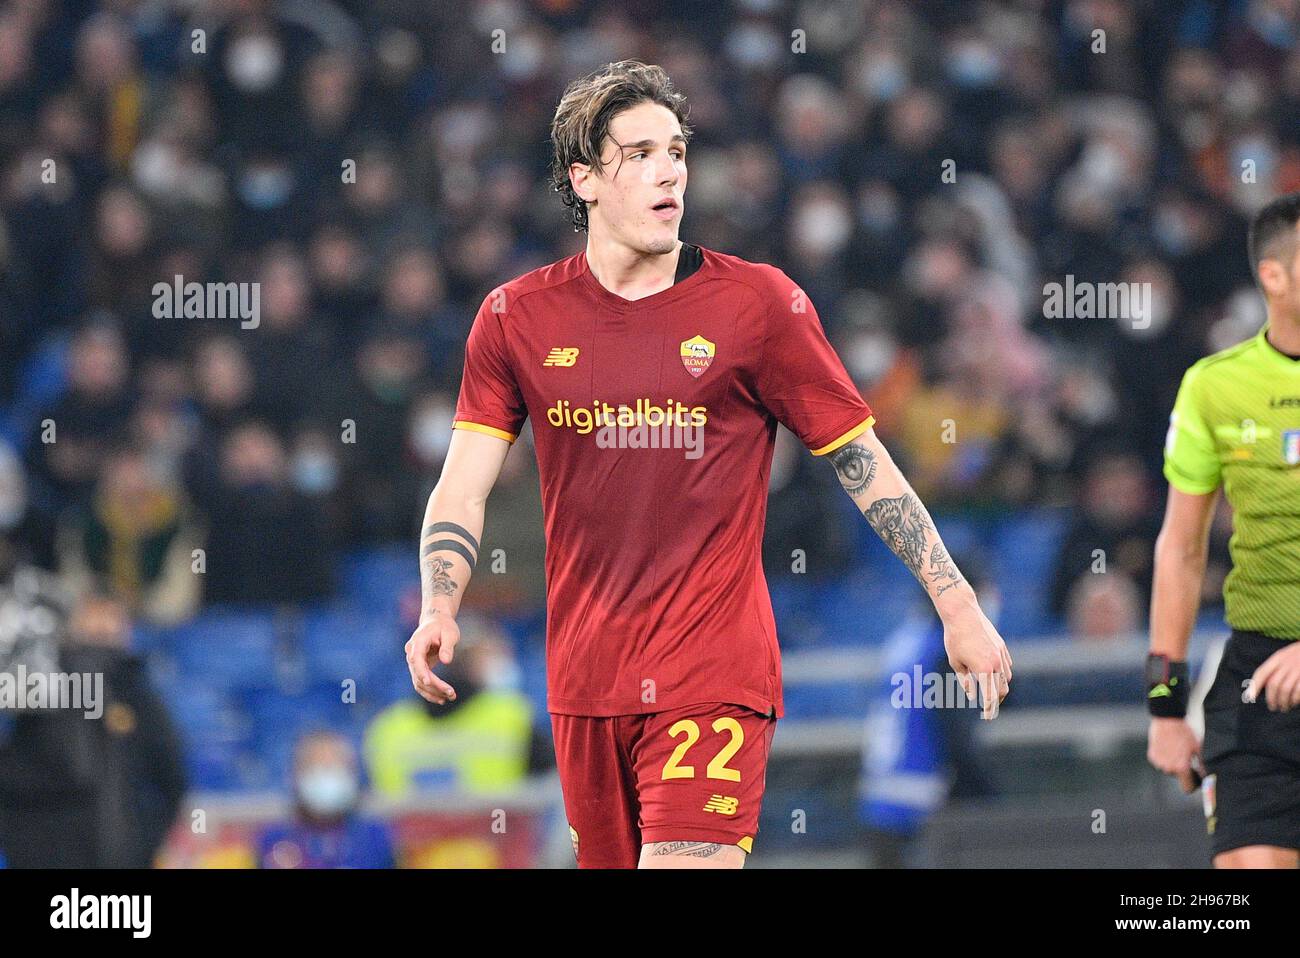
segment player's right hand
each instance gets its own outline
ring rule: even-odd
[[[1150,722],[1147,757],[1150,763],[1161,772],[1177,777],[1185,793],[1192,793],[1197,786],[1192,767],[1193,758],[1199,759],[1200,743],[1194,731],[1185,718],[1167,718],[1153,717]]]
[[[431,665],[431,658],[450,665],[460,635],[459,628],[453,617],[437,612],[421,623],[405,645],[406,659],[414,688],[421,697],[432,703],[442,705],[456,698],[456,693],[453,687],[434,674]]]

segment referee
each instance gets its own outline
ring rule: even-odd
[[[1170,485],[1164,522],[1156,546],[1147,683],[1151,720],[1147,758],[1160,771],[1177,776],[1186,792],[1195,789],[1197,758],[1206,772],[1201,785],[1215,868],[1300,868],[1300,610],[1300,232],[1300,193],[1275,199],[1252,219],[1248,243],[1252,269],[1267,304],[1267,323],[1253,338],[1196,362],[1183,377],[1166,437],[1164,473]],[[1205,740],[1200,744],[1184,717],[1188,698],[1187,643],[1196,617],[1206,559],[1209,527],[1220,486],[1233,510],[1232,570],[1224,586],[1226,620],[1233,630],[1205,704]]]

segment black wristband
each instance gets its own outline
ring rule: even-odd
[[[1175,718],[1185,717],[1189,699],[1190,685],[1187,662],[1172,661],[1164,654],[1149,654],[1146,663],[1146,680],[1148,709],[1151,715],[1156,717]]]

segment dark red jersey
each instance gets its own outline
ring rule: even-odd
[[[469,336],[455,426],[514,440],[531,417],[540,478],[546,532],[548,708],[553,713],[598,716],[656,712],[698,703],[733,703],[779,717],[783,714],[779,649],[760,553],[777,422],[785,424],[816,456],[829,453],[870,428],[874,417],[826,339],[814,307],[782,270],[705,249],[700,269],[671,287],[640,300],[628,301],[602,287],[589,270],[584,252],[533,271],[494,290],[483,302]]]

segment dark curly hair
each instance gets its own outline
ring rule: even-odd
[[[569,84],[561,98],[551,125],[551,140],[553,147],[552,188],[559,193],[565,206],[569,207],[575,230],[585,232],[588,228],[587,204],[573,190],[569,176],[569,166],[574,163],[588,164],[599,172],[602,168],[600,160],[602,146],[614,117],[639,103],[650,102],[662,105],[674,113],[688,142],[692,132],[686,121],[687,113],[685,96],[675,91],[669,77],[661,67],[634,60],[626,60],[608,64],[605,68]]]

